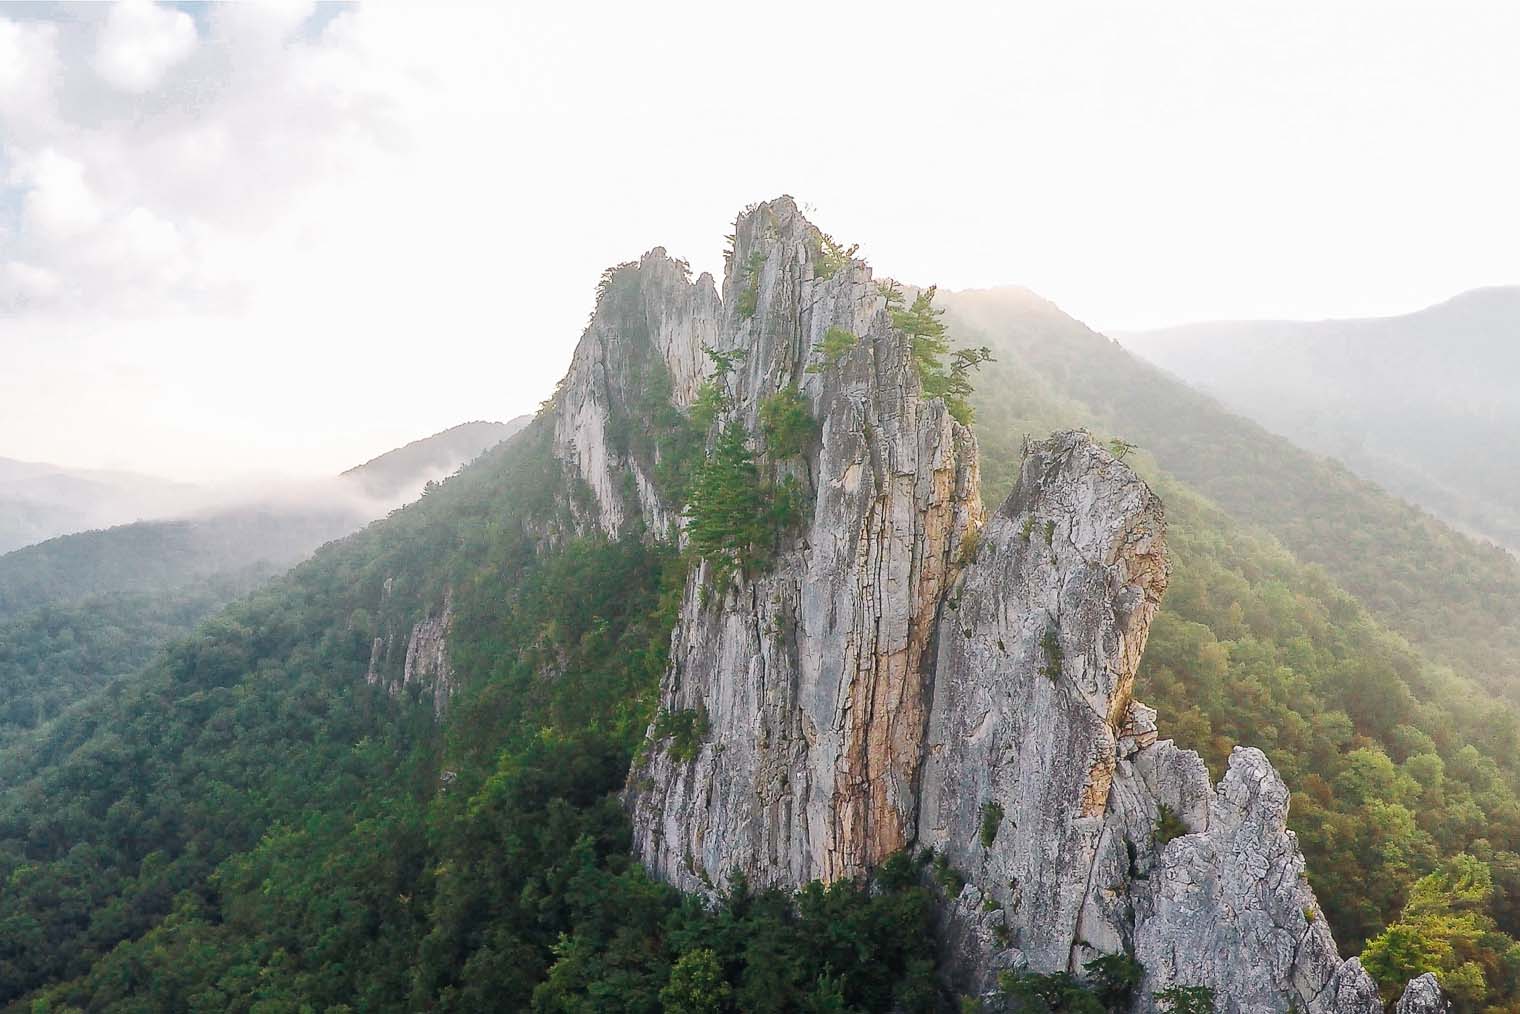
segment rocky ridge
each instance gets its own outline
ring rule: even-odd
[[[1000,969],[1075,970],[1099,953],[1131,952],[1147,969],[1136,1010],[1154,1011],[1153,994],[1174,984],[1212,987],[1222,1011],[1380,1012],[1374,983],[1355,959],[1342,962],[1308,885],[1296,840],[1285,824],[1289,793],[1260,751],[1238,748],[1217,788],[1197,755],[1158,737],[1153,712],[1131,698],[1136,669],[1167,580],[1164,508],[1138,477],[1080,431],[1029,446],[1017,488],[989,519],[981,509],[975,438],[938,399],[925,398],[908,337],[898,331],[865,262],[838,254],[787,197],[750,208],[737,222],[722,291],[658,249],[607,274],[595,313],[553,404],[554,446],[571,479],[579,528],[680,538],[680,503],[669,492],[660,445],[637,438],[651,390],[689,411],[706,383],[722,380],[733,420],[758,433],[765,399],[794,387],[819,425],[810,446],[797,458],[760,460],[777,477],[791,476],[806,492],[803,521],[782,537],[768,565],[722,583],[705,563],[688,578],[661,696],[662,716],[687,715],[698,742],[679,743],[656,722],[626,791],[639,856],[660,879],[710,896],[740,873],[755,885],[793,886],[866,874],[899,849],[932,850],[948,875],[942,947],[957,989],[987,990]],[[834,328],[857,339],[834,363],[822,364],[814,350]],[[724,356],[735,366],[719,379],[714,364]]]

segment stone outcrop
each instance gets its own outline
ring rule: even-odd
[[[684,717],[684,739],[656,720],[626,790],[638,856],[659,878],[709,896],[740,873],[755,885],[793,886],[866,874],[896,850],[932,850],[966,882],[958,896],[945,898],[940,923],[955,989],[987,989],[1000,969],[1075,970],[1100,953],[1131,952],[1147,967],[1136,1011],[1154,1011],[1153,993],[1174,984],[1213,987],[1221,1011],[1371,1014],[1380,1009],[1373,983],[1356,960],[1342,962],[1304,876],[1302,855],[1285,823],[1289,793],[1260,751],[1237,748],[1217,788],[1197,755],[1159,737],[1153,712],[1133,699],[1134,676],[1168,577],[1163,506],[1135,474],[1083,432],[1065,433],[1029,447],[1015,492],[989,519],[982,512],[975,440],[938,399],[925,397],[909,338],[898,331],[866,263],[836,256],[789,198],[753,207],[738,219],[722,292],[659,249],[605,277],[597,309],[554,404],[555,447],[572,483],[576,527],[614,534],[681,537],[681,506],[662,485],[661,443],[638,438],[652,389],[686,411],[706,383],[721,382],[733,421],[758,434],[765,399],[794,387],[819,426],[804,454],[776,461],[755,436],[761,469],[778,482],[790,476],[806,494],[802,522],[781,536],[765,566],[723,581],[705,564],[688,577],[660,702],[661,715]],[[857,339],[828,365],[813,350],[833,328]],[[1164,842],[1156,830],[1180,820],[1184,832]],[[733,366],[719,378],[709,349]]]
[[[618,535],[637,519],[668,535],[673,533],[680,505],[667,503],[655,489],[655,461],[636,453],[634,437],[647,394],[665,386],[673,403],[689,407],[710,366],[703,349],[717,343],[722,308],[710,274],[691,282],[686,265],[656,248],[637,261],[608,269],[599,288],[597,307],[555,397],[554,454],[567,465],[576,489],[575,504],[582,514],[583,527]]]
[[[373,638],[369,663],[365,676],[366,682],[373,686],[383,686],[392,697],[398,697],[410,689],[424,699],[431,698],[435,714],[442,715],[457,685],[449,651],[449,635],[453,621],[452,589],[446,589],[441,608],[412,624],[399,674],[395,671],[392,650],[395,645],[394,629],[388,621],[385,635]],[[384,584],[380,606],[382,614],[392,592],[392,579],[388,578]]]
[[[436,713],[442,713],[455,687],[455,679],[448,651],[448,638],[453,620],[452,589],[445,591],[444,603],[438,614],[419,621],[414,625],[409,640],[403,668],[402,688],[416,687],[432,696]]]
[[[1434,975],[1428,972],[1410,981],[1395,1007],[1395,1014],[1447,1014],[1450,1008]]]

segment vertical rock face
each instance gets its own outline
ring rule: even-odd
[[[702,347],[717,344],[722,310],[711,276],[704,274],[693,283],[686,265],[657,247],[638,261],[608,269],[599,288],[597,307],[555,397],[554,453],[566,465],[581,495],[576,498],[584,527],[617,536],[637,519],[666,536],[674,533],[680,506],[661,497],[654,479],[657,462],[637,452],[634,429],[642,404],[667,394],[676,405],[689,406],[710,365]]]
[[[1068,433],[1030,448],[1016,489],[986,527],[977,559],[956,588],[941,626],[918,838],[970,878],[984,957],[1011,945],[1036,967],[1067,968],[1080,941],[1111,945],[1120,934],[1088,904],[1093,871],[1108,832],[1105,816],[1126,725],[1142,722],[1131,714],[1131,692],[1146,634],[1167,582],[1163,513],[1159,501],[1136,476],[1081,433]],[[1000,906],[999,919],[979,917],[991,905]]]
[[[605,276],[597,308],[554,403],[555,448],[570,477],[581,530],[680,538],[680,490],[670,488],[660,444],[638,434],[652,400],[690,409],[705,383],[720,383],[729,400],[725,421],[745,425],[770,480],[794,479],[805,492],[802,523],[781,536],[768,563],[721,583],[705,564],[687,580],[659,710],[683,722],[655,722],[626,789],[637,854],[659,878],[710,895],[740,873],[755,885],[797,886],[865,874],[899,849],[932,849],[966,881],[944,904],[940,929],[955,988],[985,989],[1005,967],[1074,971],[1100,953],[1135,953],[1148,969],[1135,1009],[1154,1011],[1154,993],[1173,984],[1213,987],[1221,1011],[1374,1014],[1377,993],[1358,961],[1342,962],[1306,882],[1296,840],[1285,827],[1288,792],[1259,751],[1237,750],[1217,790],[1198,756],[1158,737],[1153,712],[1131,698],[1140,655],[1167,581],[1163,508],[1143,482],[1084,433],[1064,433],[1029,448],[1016,490],[989,520],[982,515],[974,438],[938,400],[924,397],[909,338],[898,332],[866,264],[837,254],[786,198],[755,206],[738,219],[722,292],[658,250]],[[793,387],[819,426],[802,454],[777,460],[759,436],[765,399]],[[828,365],[812,350],[834,328],[857,339]],[[1175,815],[1187,833],[1158,841],[1163,815]]]
[[[442,715],[456,687],[456,680],[449,654],[449,636],[453,621],[452,590],[446,588],[442,604],[436,614],[430,614],[413,624],[408,638],[398,680],[390,658],[395,641],[392,630],[373,639],[370,660],[365,679],[371,685],[384,687],[394,698],[414,687],[422,697],[432,699],[435,715]],[[390,594],[392,579],[386,579],[381,607]]]
[[[661,710],[704,714],[709,733],[694,762],[674,757],[668,743],[653,741],[630,786],[637,849],[658,874],[688,889],[708,889],[739,872],[759,884],[792,884],[857,875],[910,842],[927,704],[926,681],[937,612],[967,539],[980,522],[974,441],[939,402],[923,398],[904,337],[896,334],[864,263],[844,263],[829,277],[818,277],[819,235],[786,200],[762,206],[740,219],[725,296],[730,310],[712,347],[743,354],[730,381],[735,417],[754,431],[763,399],[795,384],[818,423],[818,438],[803,459],[771,463],[800,481],[810,502],[800,531],[788,536],[767,572],[721,587],[703,567],[686,590]],[[808,373],[812,349],[834,327],[859,338],[837,364]]]
[[[449,659],[448,638],[453,623],[452,590],[447,590],[442,608],[438,615],[425,618],[414,625],[410,636],[403,668],[402,687],[416,686],[432,694],[435,713],[442,714],[455,687],[454,673]]]

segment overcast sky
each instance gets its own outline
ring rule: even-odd
[[[654,4],[625,2],[444,9],[434,4],[374,7],[0,6],[0,456],[209,479],[250,470],[329,473],[456,422],[531,412],[566,367],[602,268],[658,245],[716,272],[730,219],[746,203],[789,192],[884,274],[949,287],[1026,284],[1101,330],[1206,318],[1347,316],[1404,312],[1480,285],[1520,281],[1520,3],[1493,2],[1115,2]]]

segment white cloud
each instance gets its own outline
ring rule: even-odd
[[[27,189],[24,204],[26,229],[44,245],[74,238],[100,224],[103,209],[85,178],[85,167],[78,161],[52,149],[45,149],[15,174]]]
[[[18,261],[9,261],[0,266],[0,287],[11,290],[17,303],[25,306],[36,300],[46,300],[56,295],[61,289],[60,279],[54,272]]]
[[[196,30],[192,18],[184,12],[157,5],[150,0],[122,0],[113,7],[99,39],[95,65],[100,77],[117,89],[131,93],[143,93],[156,87],[168,71],[188,57],[196,45]]]
[[[210,4],[191,16],[169,7],[61,7],[55,18],[0,14],[0,455],[201,475],[256,465],[329,472],[465,418],[506,418],[536,406],[566,366],[601,269],[659,244],[713,271],[730,217],[746,203],[787,191],[817,207],[820,224],[861,248],[881,272],[949,287],[1025,283],[1097,325],[1140,326],[1199,316],[1359,314],[1409,309],[1470,286],[1514,280],[1520,140],[1495,126],[1520,117],[1520,75],[1513,57],[1520,5],[1454,0],[1435,15],[1384,0],[1285,1],[1268,9],[1198,0],[1152,5],[949,2],[933,16],[891,1],[868,17],[842,6],[776,0],[761,38],[747,10],[680,0],[666,6],[613,3],[331,6]]]
[[[0,16],[0,120],[13,130],[29,128],[53,106],[53,89],[62,73],[56,48],[56,28],[50,24],[26,24],[9,21]]]

